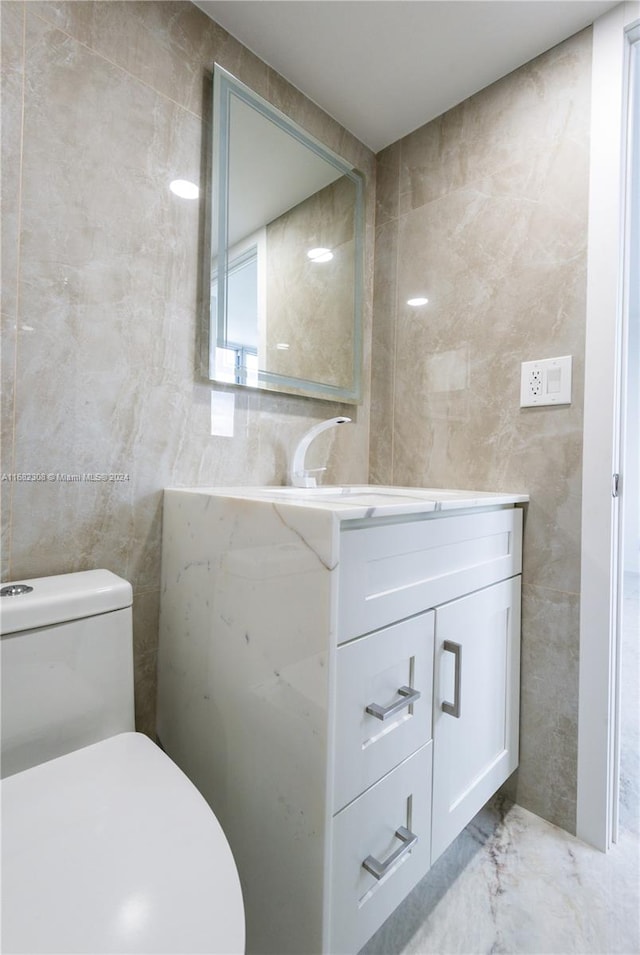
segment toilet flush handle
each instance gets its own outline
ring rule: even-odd
[[[0,588],[0,596],[5,597],[19,596],[32,592],[34,588],[25,584],[13,584]]]

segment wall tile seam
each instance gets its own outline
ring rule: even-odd
[[[374,231],[377,238],[377,233],[386,227],[395,224],[399,224],[401,219],[405,214],[404,212],[403,214],[389,215],[382,221],[378,222],[376,214],[376,221],[374,225]]]
[[[540,591],[570,597],[580,597],[581,591],[564,590],[550,587],[543,585],[530,582],[526,580],[526,571],[523,571],[522,575],[523,579],[522,584],[523,590],[528,589],[535,591]]]
[[[390,416],[391,422],[390,475],[391,485],[395,484],[395,450],[397,371],[398,367],[397,354],[399,315],[398,288],[399,260],[399,231],[394,242],[395,246],[393,276],[393,299],[392,360],[391,401]],[[388,215],[385,221],[380,223],[380,228],[394,225],[399,230],[402,218],[399,210],[402,161],[402,141],[399,142],[398,171],[395,176],[396,182],[394,187],[396,215]],[[375,247],[374,249],[374,272],[375,270]],[[376,239],[378,229],[376,224]]]
[[[399,221],[401,216],[400,209],[401,186],[402,182],[403,156],[403,143],[408,142],[406,137],[399,141],[397,152],[397,171],[395,175],[396,182],[394,189],[394,201],[395,215],[389,217],[390,221]]]
[[[468,148],[482,148],[488,145],[491,149],[500,148],[522,148],[523,140],[516,133],[498,135],[489,141],[486,132],[478,133],[471,133],[462,129],[454,129],[450,132],[442,133],[441,139],[448,140],[455,152],[464,151]],[[523,138],[528,152],[531,146],[546,147],[556,142],[572,141],[588,149],[589,145],[589,137],[588,128],[582,133],[567,128],[566,119],[561,128],[548,132],[530,133]],[[447,112],[426,122],[400,141],[400,168],[402,168],[403,143],[407,140],[406,152],[410,140],[419,135],[428,127],[447,116]],[[579,94],[563,97],[562,102],[571,107],[573,117],[573,108],[576,104],[581,108],[581,98]],[[527,105],[509,106],[509,113],[515,115],[527,109]],[[480,95],[492,87],[488,87],[476,94]],[[445,157],[439,156],[438,159],[441,163]],[[455,111],[455,106],[450,112]],[[553,104],[557,107],[557,101]]]
[[[393,295],[394,305],[393,334],[392,347],[393,351],[391,393],[391,484],[395,484],[395,445],[396,423],[396,401],[398,366],[398,361],[397,357],[398,351],[399,318],[398,279],[400,266],[399,257],[399,251],[400,245],[399,230],[395,240],[394,284]],[[399,172],[398,174],[398,190],[399,188]]]
[[[17,207],[18,211],[15,241],[16,245],[15,297],[14,314],[15,329],[13,363],[13,380],[12,384],[13,398],[11,429],[11,471],[16,472],[16,431],[19,336],[18,332],[20,309],[21,238],[22,224],[23,160],[26,74],[26,5],[22,11],[21,89],[20,116],[20,139],[18,159],[18,186]],[[12,579],[12,570],[14,494],[14,485],[11,481],[9,492],[8,509],[8,548],[7,567],[8,579]]]
[[[508,167],[498,167],[482,176],[471,179],[416,206],[403,212],[398,212],[397,216],[389,216],[390,219],[396,218],[401,219],[420,209],[474,187],[481,183],[495,179],[508,170]],[[584,141],[575,135],[562,133],[554,136],[536,138],[535,142],[537,146],[543,147],[548,150],[567,142],[575,143],[588,151],[589,143]],[[401,185],[403,167],[402,160],[403,150],[400,146],[400,171],[398,175],[398,208],[402,197],[411,196],[411,188],[403,190]],[[521,145],[521,140],[515,139],[491,143],[491,148],[517,146]],[[523,199],[520,195],[487,195],[487,199]],[[459,154],[466,146],[481,143],[481,139],[460,143],[454,153]],[[540,199],[526,199],[527,202],[540,204]]]
[[[150,595],[156,594],[160,596],[163,590],[159,587],[150,587],[141,589],[137,589],[132,587],[133,598]]]
[[[205,117],[200,114],[195,112],[157,88],[150,83],[114,61],[104,54],[77,37],[63,29],[60,26],[38,13],[30,11],[30,15],[34,17],[73,41],[83,48],[118,70],[136,82],[145,87],[164,99],[166,102],[171,103],[188,114],[202,121]]]
[[[399,267],[398,244],[396,235],[393,271],[393,312],[391,378],[391,405],[389,413],[391,423],[389,472],[391,485],[395,482],[394,472],[395,464],[395,434],[396,430],[395,419],[397,367],[398,304],[398,283],[397,279]],[[374,283],[375,281],[376,246],[381,230],[394,225],[398,228],[400,223],[399,211],[392,215],[386,214],[384,221],[378,222],[378,210],[377,199],[379,158],[380,152],[375,157],[376,181],[376,212],[374,220],[374,247],[373,251],[374,265]],[[394,189],[396,194],[395,209],[399,208],[401,145],[398,160],[398,171],[395,175],[396,182]],[[375,316],[376,308],[374,300],[372,309]],[[372,362],[372,381],[373,377],[373,360]],[[371,472],[371,460],[368,466]]]
[[[473,179],[428,200],[403,212],[399,212],[397,216],[389,217],[390,222],[396,219],[400,222],[418,211],[471,189],[488,180],[492,180],[502,175],[505,170],[496,170],[495,172]],[[516,194],[508,195],[494,195],[477,190],[478,195],[483,195],[488,199],[494,201],[524,201],[529,204],[541,206],[545,204],[538,198],[533,199]],[[411,190],[404,192],[399,192],[398,198],[411,195]],[[566,138],[558,139],[558,143],[566,142]],[[587,202],[587,196],[585,196],[585,206]]]

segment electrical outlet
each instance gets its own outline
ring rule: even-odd
[[[536,367],[529,371],[528,384],[528,389],[531,396],[538,397],[542,394],[543,381],[542,383],[543,374],[541,369]]]
[[[572,357],[567,355],[562,357],[521,363],[521,386],[520,407],[528,407],[546,405],[565,405],[571,403],[571,387]]]

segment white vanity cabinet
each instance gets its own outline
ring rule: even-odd
[[[516,767],[518,743],[519,655],[519,590],[521,562],[522,495],[492,495],[440,505],[375,507],[344,503],[270,500],[263,489],[186,489],[165,493],[157,732],[163,746],[206,796],[225,830],[238,865],[247,913],[247,951],[267,953],[356,953],[425,874],[433,862]]]

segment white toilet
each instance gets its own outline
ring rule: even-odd
[[[132,594],[130,584],[104,569],[3,585],[1,601],[2,729],[2,953],[14,953],[223,953],[227,955],[244,952],[244,915],[238,875],[228,843],[210,807],[176,765],[144,735],[133,732]]]

